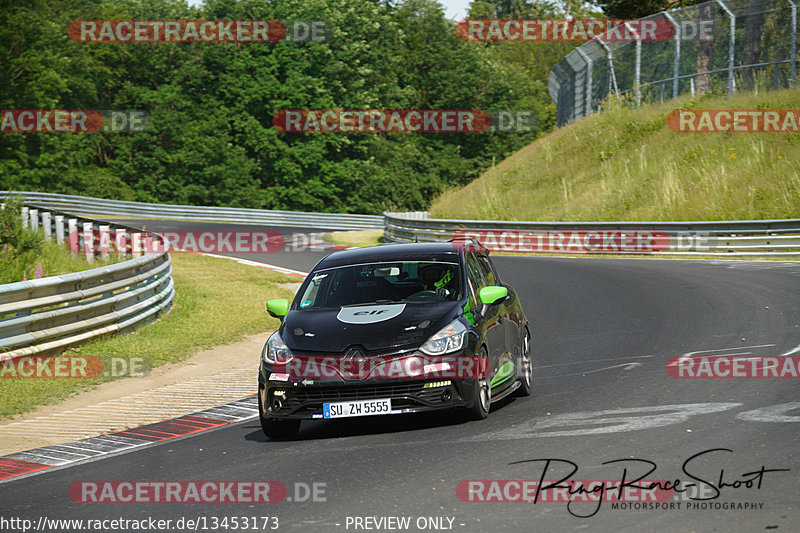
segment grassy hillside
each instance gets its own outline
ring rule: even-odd
[[[434,201],[430,210],[434,217],[545,221],[649,220],[653,221],[788,218],[800,218],[800,134],[774,133],[676,133],[667,128],[666,117],[672,109],[724,109],[765,110],[798,109],[800,89],[783,91],[740,94],[732,98],[707,96],[692,100],[689,96],[663,104],[635,108],[619,107],[576,122],[530,144],[484,173],[481,177],[463,188],[446,192]]]

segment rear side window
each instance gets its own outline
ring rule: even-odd
[[[487,285],[500,285],[499,279],[493,267],[486,256],[477,256],[477,260],[482,272],[484,277],[487,281]]]
[[[474,253],[468,253],[466,257],[466,262],[467,274],[476,292],[488,285],[488,279],[483,269],[480,265]]]

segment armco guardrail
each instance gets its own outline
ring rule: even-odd
[[[390,242],[416,241],[425,242],[444,241],[462,236],[475,238],[492,251],[556,253],[597,253],[744,256],[749,255],[774,255],[785,256],[800,255],[800,219],[747,221],[647,222],[532,222],[437,219],[428,218],[422,213],[397,213],[385,212],[384,239]]]
[[[151,240],[160,240],[159,236],[123,226],[111,226],[74,216],[24,207],[22,216],[27,225],[33,228],[43,228],[45,235],[70,245],[74,253],[83,253],[92,258],[109,254],[132,255],[132,259],[76,273],[0,285],[0,360],[54,352],[104,336],[122,332],[153,319],[170,308],[174,295],[171,260],[168,253],[140,255],[139,250],[153,249],[146,244]]]
[[[188,220],[280,226],[319,228],[342,230],[379,229],[383,227],[383,217],[376,215],[342,214],[338,213],[317,213],[251,209],[160,204],[101,199],[87,197],[35,192],[13,191],[0,191],[0,198],[11,196],[21,196],[25,198],[26,205],[63,211],[89,217],[122,217]]]

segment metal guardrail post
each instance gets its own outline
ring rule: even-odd
[[[43,228],[45,237],[48,240],[52,240],[51,212],[47,211],[43,211],[41,215]]]
[[[681,44],[681,40],[682,36],[680,24],[667,12],[663,12],[664,16],[668,19],[673,26],[675,31],[673,38],[675,39],[675,46],[673,68],[673,98],[677,98],[679,95],[679,78],[680,66]]]
[[[721,0],[715,0],[718,5],[723,9],[730,19],[730,30],[728,60],[728,94],[733,95],[736,89],[735,82],[734,66],[735,56],[735,39],[736,17],[735,13],[729,9],[727,5]]]
[[[94,262],[94,239],[93,224],[90,222],[83,222],[83,250],[86,257],[86,261],[90,264]]]
[[[36,209],[30,209],[28,213],[29,213],[31,228],[34,231],[38,231],[39,223],[38,214],[38,210]]]
[[[76,255],[79,251],[79,236],[77,223],[77,219],[73,218],[68,218],[68,240],[70,249],[73,255]]]
[[[64,215],[56,215],[54,218],[55,222],[55,226],[56,242],[60,245],[64,245]]]
[[[121,228],[116,228],[114,234],[114,238],[115,246],[117,253],[119,257],[123,257],[127,255],[128,240],[127,231]]]
[[[142,234],[135,231],[132,235],[132,255],[135,257],[142,255]]]
[[[109,258],[110,244],[110,225],[99,225],[99,248],[101,259],[106,262]]]

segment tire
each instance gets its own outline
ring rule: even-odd
[[[260,395],[259,393],[258,402],[259,418],[264,435],[273,440],[282,440],[294,438],[298,432],[302,421],[295,419],[290,419],[282,420],[265,417],[263,412]]]
[[[467,410],[467,414],[471,420],[482,420],[488,417],[491,406],[491,388],[487,377],[475,378],[473,389],[473,404]],[[481,349],[479,357],[486,357],[485,349]]]
[[[524,397],[532,395],[533,381],[533,368],[532,359],[530,353],[530,335],[528,330],[526,329],[523,340],[523,344],[520,365],[522,371],[522,375],[519,380],[520,385],[514,394],[519,397]]]

